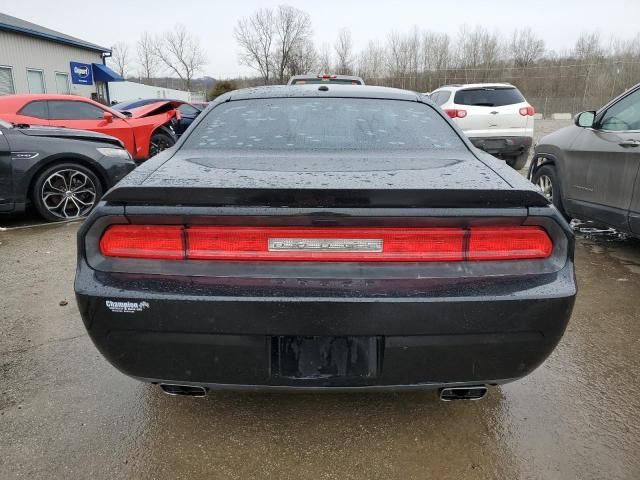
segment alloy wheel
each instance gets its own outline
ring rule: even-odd
[[[551,178],[547,175],[542,174],[537,180],[536,184],[540,189],[546,198],[552,201],[553,199],[553,186]]]
[[[81,171],[73,169],[64,169],[56,171],[49,176],[43,183],[41,191],[41,197],[42,203],[50,213],[59,218],[64,219],[78,218],[89,213],[97,201],[96,186],[91,178]]]

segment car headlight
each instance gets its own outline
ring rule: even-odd
[[[129,152],[125,149],[115,148],[97,148],[97,151],[103,155],[103,156],[120,158],[125,159],[131,159]]]

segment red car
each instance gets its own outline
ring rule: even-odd
[[[0,97],[0,118],[6,121],[21,124],[61,127],[93,131],[119,138],[135,160],[145,160],[174,145],[176,139],[171,127],[172,122],[176,115],[176,106],[172,101],[157,102],[126,114],[114,110],[94,101],[80,96],[62,95],[34,94],[30,95],[12,95]]]

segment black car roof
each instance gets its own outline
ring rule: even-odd
[[[415,92],[394,88],[371,86],[364,86],[358,85],[356,89],[353,85],[323,84],[313,84],[311,85],[292,85],[266,86],[243,89],[234,91],[217,98],[215,103],[231,100],[239,100],[269,98],[304,97],[329,97],[352,98],[368,98],[393,100],[422,101],[422,96]]]

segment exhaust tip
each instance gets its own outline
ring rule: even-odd
[[[464,387],[448,387],[440,390],[440,400],[443,401],[468,400],[480,400],[486,396],[488,389],[486,386],[468,386]]]
[[[172,396],[179,396],[202,397],[206,397],[206,390],[204,387],[187,385],[167,384],[160,384],[160,387],[163,391],[165,393]]]

